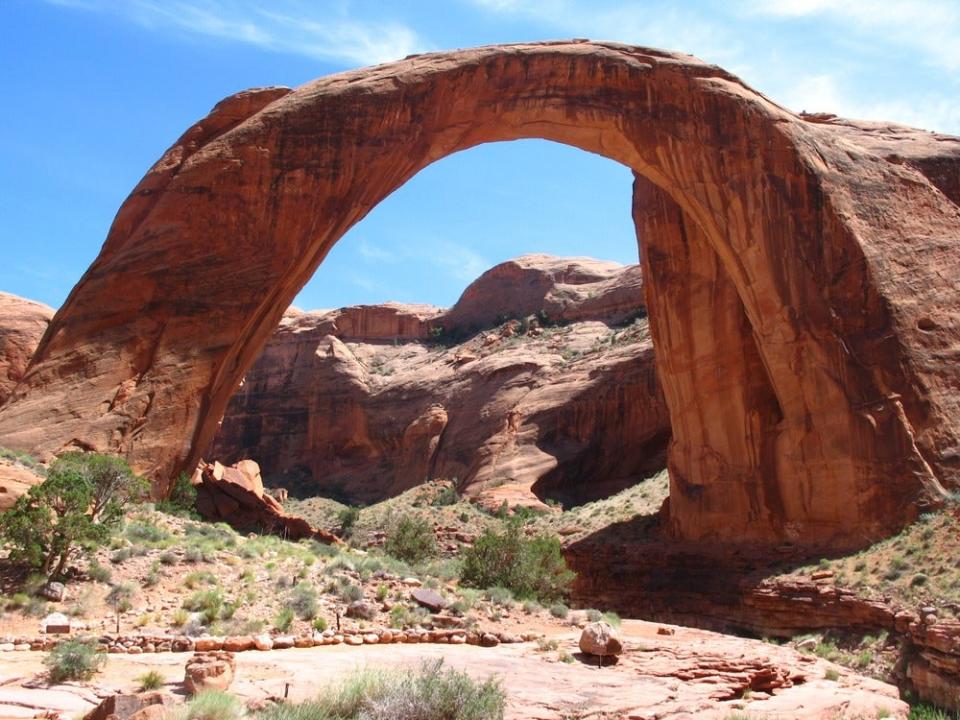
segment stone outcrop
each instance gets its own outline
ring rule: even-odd
[[[232,399],[208,455],[229,461],[256,457],[269,483],[292,488],[300,494],[327,494],[358,502],[377,501],[434,478],[457,478],[460,490],[491,505],[539,504],[541,497],[577,503],[614,493],[663,467],[669,430],[666,408],[658,385],[646,319],[617,325],[644,313],[640,268],[577,258],[525,256],[491,269],[469,287],[452,310],[432,314],[429,327],[444,329],[438,341],[424,342],[420,330],[404,334],[408,326],[379,324],[372,337],[358,335],[338,318],[356,316],[358,309],[348,308],[330,313],[289,312]],[[392,305],[390,317],[411,318],[419,309]],[[524,320],[502,324],[509,310]],[[569,324],[542,327],[553,316]],[[379,315],[375,306],[362,309],[368,317]]]
[[[566,547],[564,553],[571,568],[577,573],[573,596],[578,605],[611,608],[625,615],[759,637],[790,638],[800,634],[833,630],[863,635],[887,632],[900,648],[901,686],[912,689],[922,700],[944,707],[960,709],[960,620],[922,618],[917,612],[885,600],[859,598],[854,590],[834,585],[832,572],[808,577],[778,576],[778,568],[799,561],[785,545],[772,554],[769,549],[754,547],[752,553],[731,554],[727,546],[706,547],[700,543],[678,543],[653,533],[648,523],[617,523],[594,536]]]
[[[210,443],[229,399],[296,294],[344,232],[420,169],[446,155],[485,142],[535,137],[566,143],[620,162],[638,173],[634,211],[643,244],[652,332],[667,361],[660,371],[672,425],[670,531],[677,540],[857,546],[897,529],[960,485],[960,363],[955,362],[960,313],[957,308],[960,213],[954,193],[960,140],[904,129],[892,131],[797,116],[765,98],[731,74],[689,56],[616,44],[576,41],[498,46],[412,57],[399,62],[322,78],[299,87],[252,90],[230,97],[184,134],[147,174],[121,208],[100,254],[51,323],[27,374],[0,412],[0,443],[47,456],[74,447],[121,452],[163,492],[177,470],[193,466]],[[721,407],[712,396],[722,389],[731,396]]]
[[[235,674],[236,664],[233,653],[221,650],[196,652],[188,661],[185,667],[184,686],[188,693],[193,695],[206,690],[226,691],[232,683]]]
[[[25,299],[9,293],[0,292],[0,407],[4,404],[23,377],[36,348],[40,342],[54,313],[53,309],[41,303]]]
[[[340,543],[339,539],[330,533],[312,526],[302,518],[285,512],[279,502],[265,492],[257,463],[251,460],[243,460],[232,466],[224,466],[218,462],[208,463],[201,461],[193,475],[192,482],[196,489],[196,509],[207,520],[227,522],[238,530],[262,531],[274,533],[295,541],[307,538],[312,538],[331,543]]]

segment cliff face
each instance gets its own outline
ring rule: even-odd
[[[10,396],[17,384],[23,377],[32,356],[54,314],[54,310],[44,304],[25,299],[9,293],[0,292],[0,405],[3,405]]]
[[[654,366],[652,345],[643,311],[641,272],[637,266],[625,267],[591,260],[525,256],[493,268],[471,285],[451,311],[405,306],[347,308],[329,313],[289,311],[231,401],[209,455],[231,462],[244,457],[257,458],[267,479],[295,483],[299,492],[338,495],[354,501],[368,502],[390,496],[432,478],[457,478],[463,490],[490,503],[537,503],[537,497],[578,503],[620,490],[662,466],[670,429]],[[508,314],[524,319],[503,322]]]

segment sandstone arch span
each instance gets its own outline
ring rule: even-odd
[[[182,137],[147,174],[120,210],[100,254],[56,315],[23,381],[0,413],[0,442],[47,455],[74,446],[120,451],[161,484],[205,447],[232,392],[288,305],[339,237],[390,192],[435,159],[487,141],[540,138],[566,143],[623,163],[636,171],[635,214],[649,278],[648,302],[672,424],[670,526],[678,538],[856,544],[889,532],[958,483],[958,431],[957,356],[957,280],[940,271],[957,263],[960,209],[947,195],[954,176],[919,150],[892,152],[893,139],[863,129],[801,119],[771,102],[728,73],[687,56],[612,44],[562,42],[485,48],[413,57],[401,62],[325,77],[295,89],[257,89],[227,98]],[[943,139],[949,152],[960,158],[955,139]]]

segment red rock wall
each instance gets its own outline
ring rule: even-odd
[[[26,373],[28,365],[54,313],[53,309],[43,304],[21,298],[8,293],[0,292],[0,407],[4,404]]]

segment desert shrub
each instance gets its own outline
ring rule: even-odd
[[[96,582],[105,583],[109,583],[112,577],[112,573],[109,568],[105,567],[95,560],[91,560],[88,566],[87,574],[90,579]]]
[[[619,615],[615,612],[611,611],[606,611],[601,618],[614,628],[620,627],[622,621]]]
[[[164,685],[164,676],[155,670],[150,670],[137,678],[140,684],[139,687],[140,691],[145,691],[156,690]]]
[[[183,720],[238,720],[244,715],[243,706],[239,698],[224,692],[213,690],[204,690],[193,697],[178,716]]]
[[[60,576],[70,562],[108,541],[121,522],[124,509],[129,503],[141,500],[146,494],[146,483],[136,476],[122,459],[101,454],[67,453],[57,458],[52,464],[46,478],[41,484],[31,487],[0,520],[0,535],[10,546],[10,560],[38,569],[48,577]]]
[[[460,499],[458,494],[453,486],[445,486],[440,489],[431,502],[432,507],[441,507],[455,505]]]
[[[551,605],[550,610],[551,615],[559,619],[565,619],[569,614],[569,607],[563,603],[559,602]]]
[[[175,480],[168,496],[157,504],[157,510],[169,514],[189,517],[195,519],[199,517],[195,511],[196,490],[186,473],[180,473]]]
[[[328,624],[326,619],[322,617],[315,617],[312,622],[312,626],[314,630],[319,632],[323,632],[327,630]]]
[[[485,593],[486,599],[495,605],[500,606],[511,606],[514,601],[514,597],[512,591],[507,588],[500,586],[494,586],[486,589]]]
[[[106,663],[106,654],[98,650],[94,641],[83,639],[74,639],[59,643],[47,656],[43,661],[48,670],[50,680],[55,683],[70,680],[88,680]]]
[[[216,620],[220,613],[223,605],[223,597],[221,591],[217,588],[205,590],[196,592],[183,602],[183,608],[193,612],[198,612],[202,614],[204,619],[207,623],[211,623]]]
[[[290,607],[285,607],[278,612],[274,619],[274,628],[281,632],[285,632],[290,628],[295,616],[294,612]]]
[[[544,536],[529,538],[523,536],[520,522],[507,522],[502,534],[488,528],[463,555],[461,569],[461,581],[464,585],[480,588],[499,586],[511,590],[516,598],[546,601],[558,600],[566,595],[575,575],[566,566],[558,539]]]
[[[339,525],[339,535],[343,538],[350,538],[353,534],[356,524],[360,516],[360,512],[359,508],[348,506],[340,510],[337,516],[337,520]]]
[[[309,620],[316,616],[317,610],[317,593],[314,587],[310,583],[302,582],[296,586],[289,596],[287,605],[298,617],[305,620]]]
[[[178,563],[179,559],[176,553],[172,551],[167,551],[160,555],[159,559],[162,564],[167,565],[174,565]]]
[[[116,616],[117,630],[119,633],[120,619],[120,615],[131,608],[131,602],[135,592],[134,586],[129,583],[120,583],[112,587],[105,599],[106,604],[114,610]]]
[[[402,516],[388,531],[384,548],[389,555],[401,560],[412,563],[422,562],[436,555],[437,547],[432,527],[427,521],[421,518],[410,516]]]
[[[134,520],[127,524],[124,530],[124,535],[132,542],[159,543],[169,539],[171,536],[169,532],[155,523],[145,520]]]
[[[910,709],[909,720],[960,720],[960,712],[953,713],[925,704],[914,704]]]
[[[492,678],[477,682],[467,674],[444,666],[443,660],[425,661],[418,670],[396,672],[369,668],[356,671],[339,683],[328,687],[314,700],[297,705],[286,704],[270,707],[258,716],[262,720],[410,720],[502,720],[506,698],[499,682]]]

